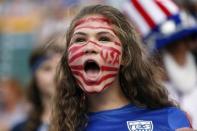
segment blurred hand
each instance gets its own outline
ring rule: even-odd
[[[3,123],[0,123],[0,131],[9,131],[9,129],[7,125]]]

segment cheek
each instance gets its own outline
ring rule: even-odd
[[[54,92],[55,88],[55,85],[54,80],[51,79],[53,78],[51,74],[51,73],[41,73],[36,76],[36,81],[40,92],[44,95],[48,95],[52,96]]]
[[[69,54],[68,55],[68,62],[70,66],[71,64],[80,62],[80,58],[84,55],[84,51],[83,53],[82,49],[84,45],[72,45],[68,50]]]
[[[36,75],[36,80],[38,84],[38,85],[40,88],[44,88],[52,84],[53,80],[52,82],[52,73],[48,72],[39,71],[41,72],[38,71]]]
[[[102,47],[102,50],[100,54],[101,58],[104,62],[106,64],[108,64],[114,66],[119,66],[121,62],[122,52],[120,46],[119,48],[109,47],[104,47],[106,46]]]
[[[43,78],[46,77],[41,73],[37,73],[36,76],[36,80],[38,87],[43,88],[44,87],[46,82],[45,83],[46,79],[47,78]]]

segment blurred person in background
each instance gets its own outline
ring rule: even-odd
[[[180,6],[178,7],[182,8],[187,11],[193,16],[197,19],[197,0],[186,0],[188,1],[184,0],[173,0]]]
[[[50,122],[51,110],[51,99],[54,93],[56,87],[55,78],[56,69],[58,65],[63,49],[61,45],[60,47],[59,35],[53,35],[55,36],[49,38],[45,44],[48,44],[40,46],[33,51],[29,60],[29,65],[31,69],[32,75],[32,79],[29,87],[28,88],[27,96],[30,103],[31,104],[31,108],[29,114],[27,118],[24,122],[20,123],[13,128],[12,131],[46,131],[48,130],[48,126]]]
[[[136,0],[132,0],[123,3],[124,11],[135,25],[136,25],[137,29],[141,34],[144,40],[153,56],[157,56],[160,66],[164,68],[163,81],[164,86],[168,89],[170,98],[174,100],[179,103],[184,110],[191,115],[193,128],[197,129],[197,115],[196,111],[197,109],[197,105],[195,101],[197,98],[197,70],[194,56],[191,52],[191,44],[194,49],[197,43],[195,43],[194,38],[197,37],[197,25],[195,19],[189,14],[182,10],[180,10],[176,4],[169,0],[157,1],[159,0],[148,0],[144,1]]]
[[[168,45],[163,49],[162,50],[162,54],[164,67],[166,71],[166,78],[167,82],[165,83],[173,98],[176,98],[182,108],[183,109],[189,113],[192,119],[192,124],[195,130],[196,128],[197,130],[197,112],[196,114],[197,106],[196,100],[197,98],[197,66],[195,60],[195,58],[192,53],[190,49],[190,43],[192,41],[191,37],[188,36],[184,38],[181,38]],[[192,44],[197,44],[197,43],[191,43]]]
[[[27,106],[24,100],[24,93],[23,88],[19,82],[17,80],[9,78],[2,78],[4,77],[0,78],[0,131],[8,131],[17,123],[24,120],[26,117],[28,108],[26,108]]]
[[[177,4],[184,9],[194,17],[197,22],[197,0],[186,0],[188,1],[182,0],[176,0],[174,1],[178,3]],[[191,49],[193,55],[194,55],[196,63],[197,63],[197,37],[195,36],[191,37],[191,38],[189,42],[189,45]]]

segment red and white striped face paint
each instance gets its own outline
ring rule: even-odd
[[[88,93],[98,93],[109,87],[117,80],[118,76],[119,69],[122,57],[122,47],[121,43],[119,39],[114,32],[113,29],[108,20],[100,16],[95,15],[93,16],[89,16],[82,19],[77,22],[73,35],[71,39],[70,45],[68,50],[69,54],[68,56],[69,64],[73,74],[82,90]]]

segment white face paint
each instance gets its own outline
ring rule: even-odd
[[[71,40],[70,46],[68,50],[69,54],[68,56],[69,64],[73,74],[77,81],[80,87],[87,93],[98,93],[111,86],[114,81],[117,80],[119,70],[122,57],[122,47],[121,43],[119,39],[114,32],[112,27],[109,23],[104,20],[106,18],[95,16],[90,16],[81,20],[81,23],[76,26]]]

